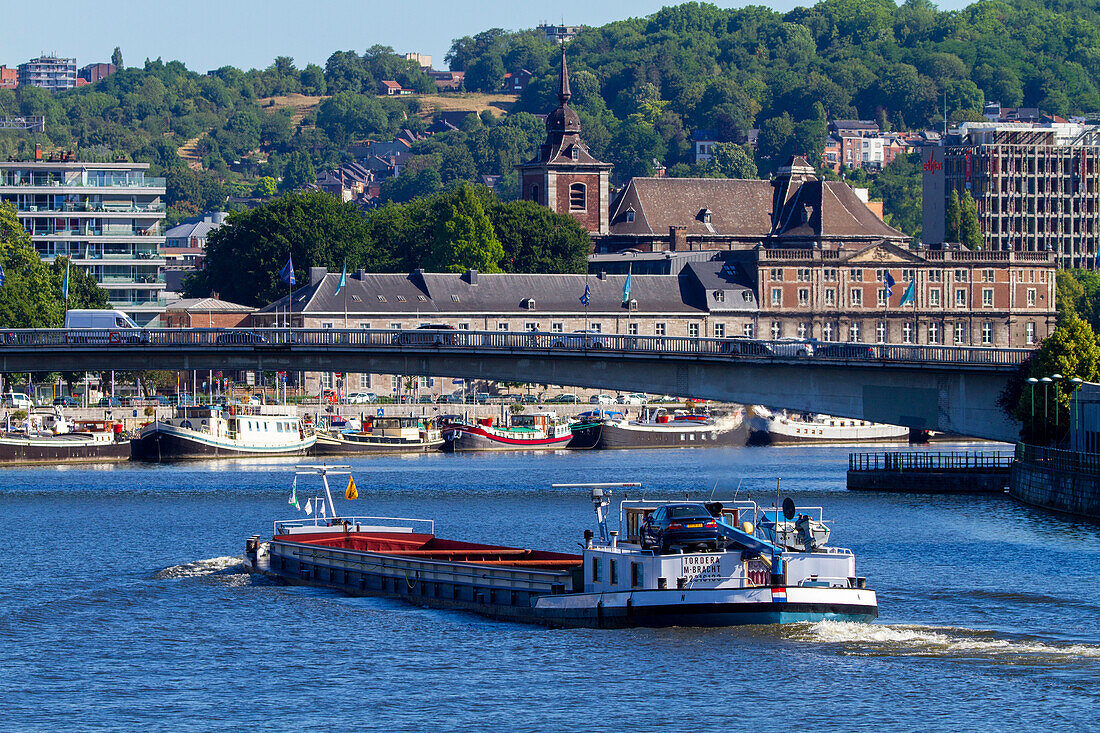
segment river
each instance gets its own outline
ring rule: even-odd
[[[0,520],[6,532],[0,551],[0,719],[5,730],[426,730],[586,731],[593,730],[1077,730],[1096,729],[1100,698],[1100,528],[1021,506],[1007,497],[858,494],[845,491],[846,447],[765,448],[440,455],[351,459],[360,494],[347,513],[434,518],[440,537],[573,551],[595,516],[583,491],[551,489],[551,482],[643,481],[651,493],[733,496],[774,501],[776,476],[799,506],[823,505],[835,524],[831,543],[855,550],[858,571],[879,594],[881,619],[873,624],[829,623],[708,630],[552,630],[265,581],[243,573],[239,561],[246,536],[270,533],[272,518],[286,518],[293,460],[3,469]]]

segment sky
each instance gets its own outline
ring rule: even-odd
[[[0,65],[14,66],[44,53],[76,58],[78,66],[110,59],[114,46],[121,48],[126,66],[140,66],[146,58],[183,61],[191,70],[202,72],[228,65],[244,68],[267,68],[276,56],[292,56],[300,69],[310,62],[322,65],[334,50],[363,50],[375,44],[388,45],[399,53],[414,51],[431,54],[434,68],[445,69],[444,57],[453,39],[494,27],[515,30],[550,23],[598,26],[614,20],[649,15],[674,0],[556,0],[550,4],[509,0],[303,0],[99,0],[95,2],[0,0]],[[759,2],[784,12],[800,3],[790,0]],[[951,0],[940,7],[959,7],[966,2]],[[716,2],[725,8],[748,3]]]

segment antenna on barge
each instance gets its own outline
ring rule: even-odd
[[[351,475],[350,470],[336,470],[339,469],[350,469],[350,465],[337,465],[329,466],[326,464],[317,465],[313,464],[296,465],[296,475],[317,475],[321,476],[329,509],[334,520],[337,516],[327,477],[330,475]]]
[[[552,488],[591,488],[590,497],[593,503],[597,516],[601,539],[606,544],[610,544],[611,538],[607,520],[606,510],[610,503],[611,491],[604,491],[604,489],[619,488],[639,488],[643,485],[638,482],[617,482],[613,483],[585,483],[551,484]]]

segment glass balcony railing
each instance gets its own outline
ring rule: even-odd
[[[167,180],[163,177],[146,176],[142,173],[103,171],[73,172],[0,170],[0,186],[21,187],[126,188],[165,188]]]
[[[166,211],[166,206],[162,203],[140,204],[108,204],[85,202],[66,202],[58,206],[21,203],[16,203],[16,211],[28,213],[45,212],[49,213],[58,212],[85,212],[108,213],[132,213],[136,214],[151,213],[158,213]]]

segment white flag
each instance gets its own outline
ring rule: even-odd
[[[305,512],[307,515],[311,515],[313,511],[311,500],[312,499],[307,499],[307,503],[305,508]]]
[[[326,510],[326,505],[324,501],[320,501],[318,510],[320,517],[327,517]]]

